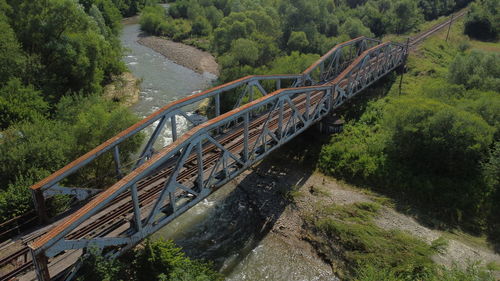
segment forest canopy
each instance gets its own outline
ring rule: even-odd
[[[0,0],[0,24],[3,34],[0,38],[0,223],[32,209],[30,186],[137,121],[137,117],[128,110],[115,103],[102,98],[103,87],[126,69],[122,61],[123,51],[118,37],[120,33],[122,16],[134,14],[147,4],[147,0],[83,0],[79,2],[71,0],[36,0],[32,1],[10,0]],[[98,172],[110,167],[111,161],[103,159],[74,182],[101,176]],[[138,140],[134,141],[122,151],[124,157],[136,147]]]

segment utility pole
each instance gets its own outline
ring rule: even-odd
[[[447,43],[449,36],[450,32],[454,17],[454,14],[452,14],[451,17],[449,27],[447,32],[446,41]]]
[[[403,94],[402,93],[402,86],[403,78],[405,70],[406,65],[407,57],[409,53],[409,45],[410,39],[408,36],[406,44],[406,52],[404,60],[401,71],[401,74],[399,86],[399,95]]]

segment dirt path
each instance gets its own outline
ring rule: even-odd
[[[138,40],[139,43],[156,51],[175,63],[191,69],[196,72],[202,74],[207,72],[217,76],[219,75],[218,65],[214,57],[210,53],[202,51],[194,47],[179,43],[155,36],[145,36]]]

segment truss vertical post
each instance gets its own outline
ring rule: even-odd
[[[282,89],[281,88],[281,80],[278,78],[276,82],[276,90]]]
[[[142,232],[142,225],[141,214],[138,196],[137,188],[137,184],[133,184],[131,187],[131,194],[133,202],[134,216],[135,227],[137,232]]]
[[[249,145],[248,141],[249,137],[249,114],[247,111],[244,115],[244,140],[243,138],[244,146],[244,162],[245,162],[249,161]]]
[[[401,68],[401,74],[399,86],[399,95],[403,94],[402,93],[402,86],[405,69],[406,62],[407,60],[409,44],[410,38],[407,38],[407,40],[405,50],[405,54]]]
[[[329,97],[327,104],[328,104],[328,109],[326,110],[330,113],[332,111],[333,107],[334,96],[334,92],[333,92],[332,88],[329,88],[326,92],[326,93]]]
[[[119,149],[118,145],[116,145],[113,150],[113,154],[115,166],[116,174],[117,178],[120,179],[123,177],[121,170],[121,164],[120,160]]]
[[[175,194],[172,192],[168,192],[169,200],[170,204],[169,205],[170,210],[172,213],[172,214],[176,213],[177,209]]]
[[[253,82],[249,84],[249,101],[248,101],[249,103],[253,101],[254,94],[254,90],[255,82],[254,84]]]
[[[220,103],[220,94],[216,94],[214,100],[215,98],[215,117],[216,117],[220,116],[221,112]],[[221,129],[219,126],[216,131],[218,135],[219,134],[220,134]]]
[[[172,140],[174,143],[177,139],[177,127],[175,115],[174,115],[170,117],[171,124],[172,136]]]
[[[278,123],[278,127],[277,134],[280,140],[280,142],[283,136],[283,118],[284,104],[283,99],[280,99],[279,102],[279,108]]]
[[[203,173],[203,160],[202,145],[202,141],[201,138],[197,144],[197,155],[198,173],[197,182],[200,193],[203,188],[203,179],[204,181]]]
[[[450,32],[454,17],[454,14],[452,14],[451,17],[450,22],[447,33],[445,42],[448,42]]]
[[[342,49],[340,49],[339,51],[338,49],[335,59],[335,75],[338,75],[339,74],[340,64],[339,66],[340,62],[340,58],[342,54]]]
[[[220,107],[220,94],[216,94],[215,97],[215,116],[217,117],[219,116],[221,112]]]
[[[38,217],[40,224],[44,224],[48,223],[49,219],[48,216],[45,202],[45,198],[41,189],[35,189],[37,190],[32,190],[32,196],[35,208],[37,212]]]
[[[254,95],[254,89],[255,83],[253,82],[249,84],[249,98],[248,103],[251,103],[253,101]],[[250,112],[250,117],[254,116],[253,115],[253,112]]]
[[[305,117],[307,118],[305,118],[308,123],[310,119],[310,93],[308,90],[306,93],[306,108]]]
[[[50,281],[51,279],[50,274],[48,268],[48,259],[43,252],[37,255],[35,255],[33,251],[31,251],[33,258],[33,262],[35,266],[35,270],[37,277],[38,281]]]

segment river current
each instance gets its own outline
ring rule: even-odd
[[[173,239],[190,257],[211,260],[219,271],[230,281],[249,280],[297,281],[302,280],[338,280],[311,258],[305,258],[299,250],[272,235],[262,233],[261,226],[265,224],[264,220],[257,211],[253,209],[247,195],[233,184],[229,183],[193,208],[153,235],[153,239]],[[202,75],[170,61],[160,54],[136,42],[141,34],[138,24],[125,25],[121,39],[123,45],[127,50],[124,60],[131,72],[137,77],[142,79],[139,102],[131,108],[140,117],[145,117],[170,102],[187,96],[210,87],[213,81],[211,75]],[[162,135],[164,143],[171,142],[171,135]],[[179,128],[188,129],[186,124],[178,124]]]

